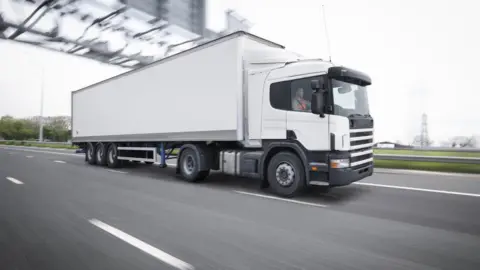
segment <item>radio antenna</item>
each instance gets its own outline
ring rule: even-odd
[[[327,47],[328,54],[329,58],[329,62],[332,62],[331,50],[330,46],[330,42],[328,30],[326,17],[325,13],[325,9],[324,5],[322,5],[323,19],[324,24],[325,32]]]

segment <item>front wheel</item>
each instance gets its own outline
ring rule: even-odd
[[[301,161],[298,156],[290,152],[280,152],[273,157],[268,164],[267,179],[271,190],[278,195],[285,197],[293,197],[303,191],[305,187],[305,170]]]

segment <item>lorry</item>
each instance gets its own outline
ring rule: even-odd
[[[211,171],[242,177],[258,178],[262,188],[268,188],[275,194],[286,197],[292,197],[312,186],[334,187],[347,185],[373,174],[373,138],[374,122],[369,110],[367,86],[371,84],[371,78],[362,72],[319,59],[310,59],[287,50],[284,46],[246,32],[239,31],[208,42],[150,64],[72,92],[72,143],[85,149],[85,161],[93,165],[120,167],[129,162],[142,162],[166,167],[166,160],[176,155],[176,173],[189,182],[203,181]]]

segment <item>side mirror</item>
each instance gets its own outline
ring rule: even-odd
[[[311,80],[311,86],[312,90],[317,91],[322,89],[320,88],[324,88],[323,87],[320,82],[319,80]]]
[[[313,93],[312,92],[311,109],[312,113],[317,114],[322,118],[326,117],[325,116],[324,111],[324,98],[323,91],[317,91]]]
[[[326,117],[325,116],[324,111],[324,105],[325,107],[324,100],[324,95],[323,95],[325,88],[324,90],[324,85],[318,80],[311,80],[311,87],[314,92],[312,93],[311,108],[312,113],[317,114],[322,118]]]

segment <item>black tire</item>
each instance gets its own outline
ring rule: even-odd
[[[267,175],[267,179],[271,190],[276,194],[283,197],[293,197],[301,193],[305,187],[305,169],[299,157],[291,152],[280,152],[273,157],[268,164]]]
[[[94,147],[92,143],[88,143],[86,149],[85,153],[86,157],[85,158],[88,163],[88,164],[93,165],[97,164],[96,163],[95,147]]]
[[[102,143],[98,143],[96,147],[95,146],[95,150],[96,164],[102,166],[108,165],[107,164],[106,145]]]
[[[108,146],[106,157],[107,162],[107,166],[111,168],[116,168],[121,167],[122,163],[122,160],[118,160],[118,153],[116,144],[113,144],[113,143]]]
[[[154,162],[145,162],[145,164],[150,165],[154,164]]]
[[[205,171],[199,171],[199,165],[200,161],[199,161],[195,152],[193,149],[188,148],[183,150],[180,157],[179,164],[179,171],[183,178],[189,182],[198,182],[204,180],[209,174],[209,170]]]

